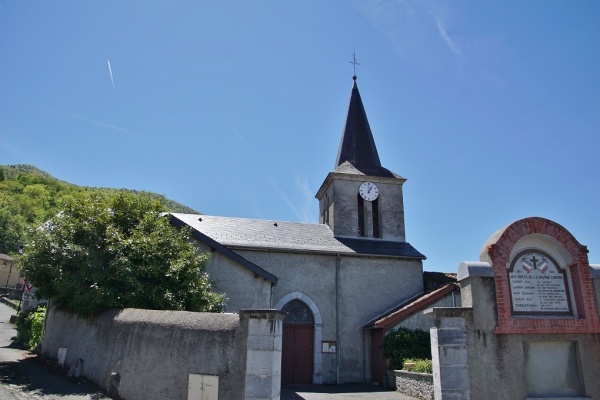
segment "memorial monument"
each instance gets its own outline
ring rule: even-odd
[[[600,399],[600,265],[589,265],[586,246],[581,245],[565,227],[546,219],[534,217],[516,221],[493,234],[483,246],[479,262],[462,262],[458,270],[463,308],[435,308],[425,313],[437,320],[431,332],[436,399]]]

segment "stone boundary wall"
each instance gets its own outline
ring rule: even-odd
[[[66,348],[65,366],[72,369],[80,366],[82,375],[93,381],[112,395],[116,395],[125,400],[143,400],[187,399],[189,374],[218,376],[219,398],[234,399],[248,398],[246,391],[248,385],[254,388],[251,398],[260,399],[279,399],[280,363],[281,351],[268,351],[280,346],[283,314],[275,310],[249,310],[234,314],[226,314],[130,309],[112,309],[95,318],[83,319],[52,307],[47,318],[47,326],[42,342],[42,353],[57,360],[60,348]],[[255,375],[257,370],[270,371],[271,376],[262,376],[262,382],[272,386],[269,394],[263,396],[255,391]]]
[[[434,400],[434,391],[433,376],[432,374],[412,372],[401,370],[394,370],[396,385],[396,390],[401,393],[423,400]]]

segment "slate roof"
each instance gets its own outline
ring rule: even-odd
[[[346,238],[334,237],[330,228],[324,224],[312,224],[292,222],[211,216],[206,215],[171,213],[172,217],[220,244],[231,249],[239,248],[265,250],[274,250],[296,252],[307,252],[389,256],[406,258],[425,259],[424,255],[419,252],[407,242],[394,242],[377,239]]]
[[[335,172],[353,173],[345,163],[348,163],[362,174],[381,177],[397,177],[392,172],[382,167],[374,140],[358,88],[356,82],[356,77],[353,77],[354,81],[351,93],[346,122],[342,136],[335,166]]]
[[[278,278],[274,275],[248,260],[211,238],[205,235],[196,229],[192,228],[191,236],[196,239],[219,252],[230,259],[246,268],[265,279],[269,281],[274,285],[278,283]],[[189,226],[185,221],[170,213],[170,223],[178,227]],[[190,214],[198,217],[200,217],[196,214]],[[187,214],[179,214],[183,216]]]

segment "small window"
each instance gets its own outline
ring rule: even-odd
[[[364,225],[364,202],[361,196],[357,194],[358,204],[358,236],[359,236],[363,237],[365,234]]]
[[[373,237],[378,238],[380,237],[379,224],[379,214],[378,203],[378,199],[375,199],[372,203],[372,214],[373,222],[372,220],[373,228]]]
[[[284,320],[284,324],[307,324],[314,325],[314,318],[312,312],[307,304],[302,301],[297,299],[293,299],[282,307],[282,311],[288,313]]]

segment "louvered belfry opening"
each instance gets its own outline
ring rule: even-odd
[[[363,237],[365,236],[365,230],[364,209],[364,201],[360,195],[357,195],[358,217],[358,236]]]
[[[379,238],[381,237],[380,233],[379,214],[379,199],[375,199],[372,203],[372,215],[373,237],[375,238]]]

